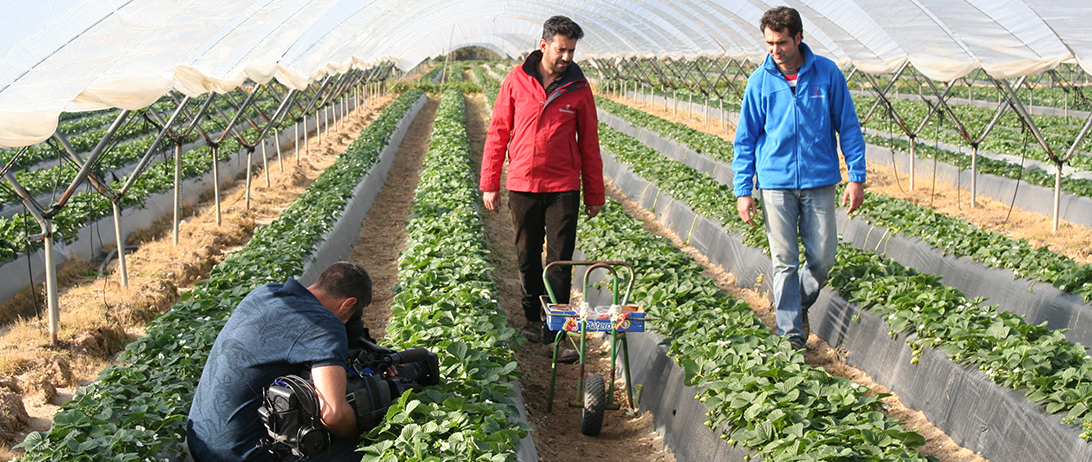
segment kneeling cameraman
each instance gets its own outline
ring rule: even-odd
[[[187,425],[188,446],[194,459],[203,462],[238,461],[277,461],[283,458],[258,445],[267,432],[259,416],[264,390],[278,377],[309,372],[320,408],[321,422],[332,436],[328,450],[312,460],[360,460],[361,454],[355,454],[358,437],[354,412],[346,397],[346,368],[348,349],[346,322],[361,330],[360,316],[364,307],[370,304],[372,295],[371,280],[364,268],[351,263],[338,262],[325,269],[315,284],[305,287],[290,277],[284,284],[269,283],[252,291],[238,306],[215,341],[196,390]]]

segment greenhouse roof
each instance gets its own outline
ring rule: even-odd
[[[1043,72],[1071,59],[1092,72],[1092,2],[1049,0],[800,0],[765,2],[758,0],[667,0],[663,1],[499,0],[39,0],[31,2],[4,2],[0,34],[0,51],[5,57],[0,72],[0,146],[22,146],[41,142],[54,132],[59,113],[110,107],[133,109],[145,107],[173,89],[190,96],[229,91],[249,79],[262,84],[272,79],[299,90],[327,75],[391,60],[406,70],[426,59],[465,46],[478,45],[514,57],[534,48],[544,19],[555,14],[567,15],[582,25],[586,34],[579,44],[577,58],[725,56],[759,62],[766,54],[758,23],[763,10],[784,4],[799,9],[804,17],[804,38],[813,49],[844,66],[875,74],[891,72],[908,62],[929,78],[944,81],[960,78],[980,68],[996,78],[1010,78]]]

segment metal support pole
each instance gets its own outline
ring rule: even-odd
[[[55,347],[58,346],[59,318],[59,311],[56,262],[51,224],[51,220],[47,219],[43,219],[39,221],[43,231],[45,246],[47,303],[49,315],[49,328],[51,345]]]
[[[177,247],[179,243],[179,231],[181,207],[181,139],[175,141],[174,172],[174,205],[173,210],[174,214],[173,221],[173,244]]]
[[[266,186],[270,188],[271,184],[269,173],[267,153],[266,148],[266,144],[264,140],[258,140],[261,144],[262,153],[263,161],[263,170],[264,170]]]
[[[970,205],[972,208],[977,207],[977,167],[978,147],[977,143],[972,146],[971,173],[971,194]]]
[[[275,130],[274,133],[276,148],[277,155],[279,167],[282,174],[284,173],[284,169],[282,153],[282,148],[281,143],[279,140],[279,130]]]
[[[128,288],[128,282],[126,261],[125,248],[125,243],[122,235],[120,218],[121,212],[119,200],[111,200],[113,210],[116,242],[116,249],[119,267],[118,271],[120,275],[123,288]]]
[[[909,167],[910,181],[909,188],[911,191],[915,189],[916,163],[916,136],[909,136],[910,148],[910,169]]]
[[[250,197],[252,174],[252,166],[253,148],[247,147],[247,166],[246,170],[245,191],[245,207],[248,211],[250,208]]]
[[[29,212],[39,223],[42,233],[35,236],[28,236],[29,241],[40,239],[44,240],[45,254],[47,300],[51,346],[58,346],[59,316],[59,310],[56,268],[57,264],[55,256],[51,219],[43,215],[41,207],[16,180],[9,170],[3,175],[23,200]]]
[[[60,198],[44,216],[49,217],[54,216],[61,211],[68,201],[75,193],[79,185],[89,176],[99,157],[108,145],[110,140],[120,127],[130,112],[127,110],[122,110],[102,138],[89,155],[74,178]]]
[[[213,144],[211,147],[211,151],[213,162],[212,164],[214,195],[216,222],[218,226],[222,224],[221,217],[221,200],[220,185],[218,167],[218,154],[219,144]]]
[[[1057,233],[1059,231],[1060,217],[1060,200],[1061,190],[1062,166],[1060,163],[1056,165],[1056,170],[1054,194],[1053,205],[1053,228],[1052,226],[1053,233]]]

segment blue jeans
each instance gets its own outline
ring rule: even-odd
[[[761,190],[762,207],[771,253],[773,269],[772,289],[776,314],[777,334],[782,335],[804,337],[802,316],[816,300],[834,264],[838,241],[836,215],[836,185],[812,189]],[[805,261],[801,266],[799,256],[799,242],[803,242]]]

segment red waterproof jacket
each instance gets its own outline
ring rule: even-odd
[[[480,190],[485,191],[498,191],[506,152],[509,163],[506,184],[507,190],[522,192],[558,192],[579,190],[583,184],[585,205],[602,205],[606,201],[598,136],[598,122],[591,87],[576,63],[570,64],[558,88],[547,98],[543,85],[526,69],[535,69],[542,56],[539,50],[530,54],[524,64],[513,69],[506,77],[496,99],[484,149],[481,167]]]

